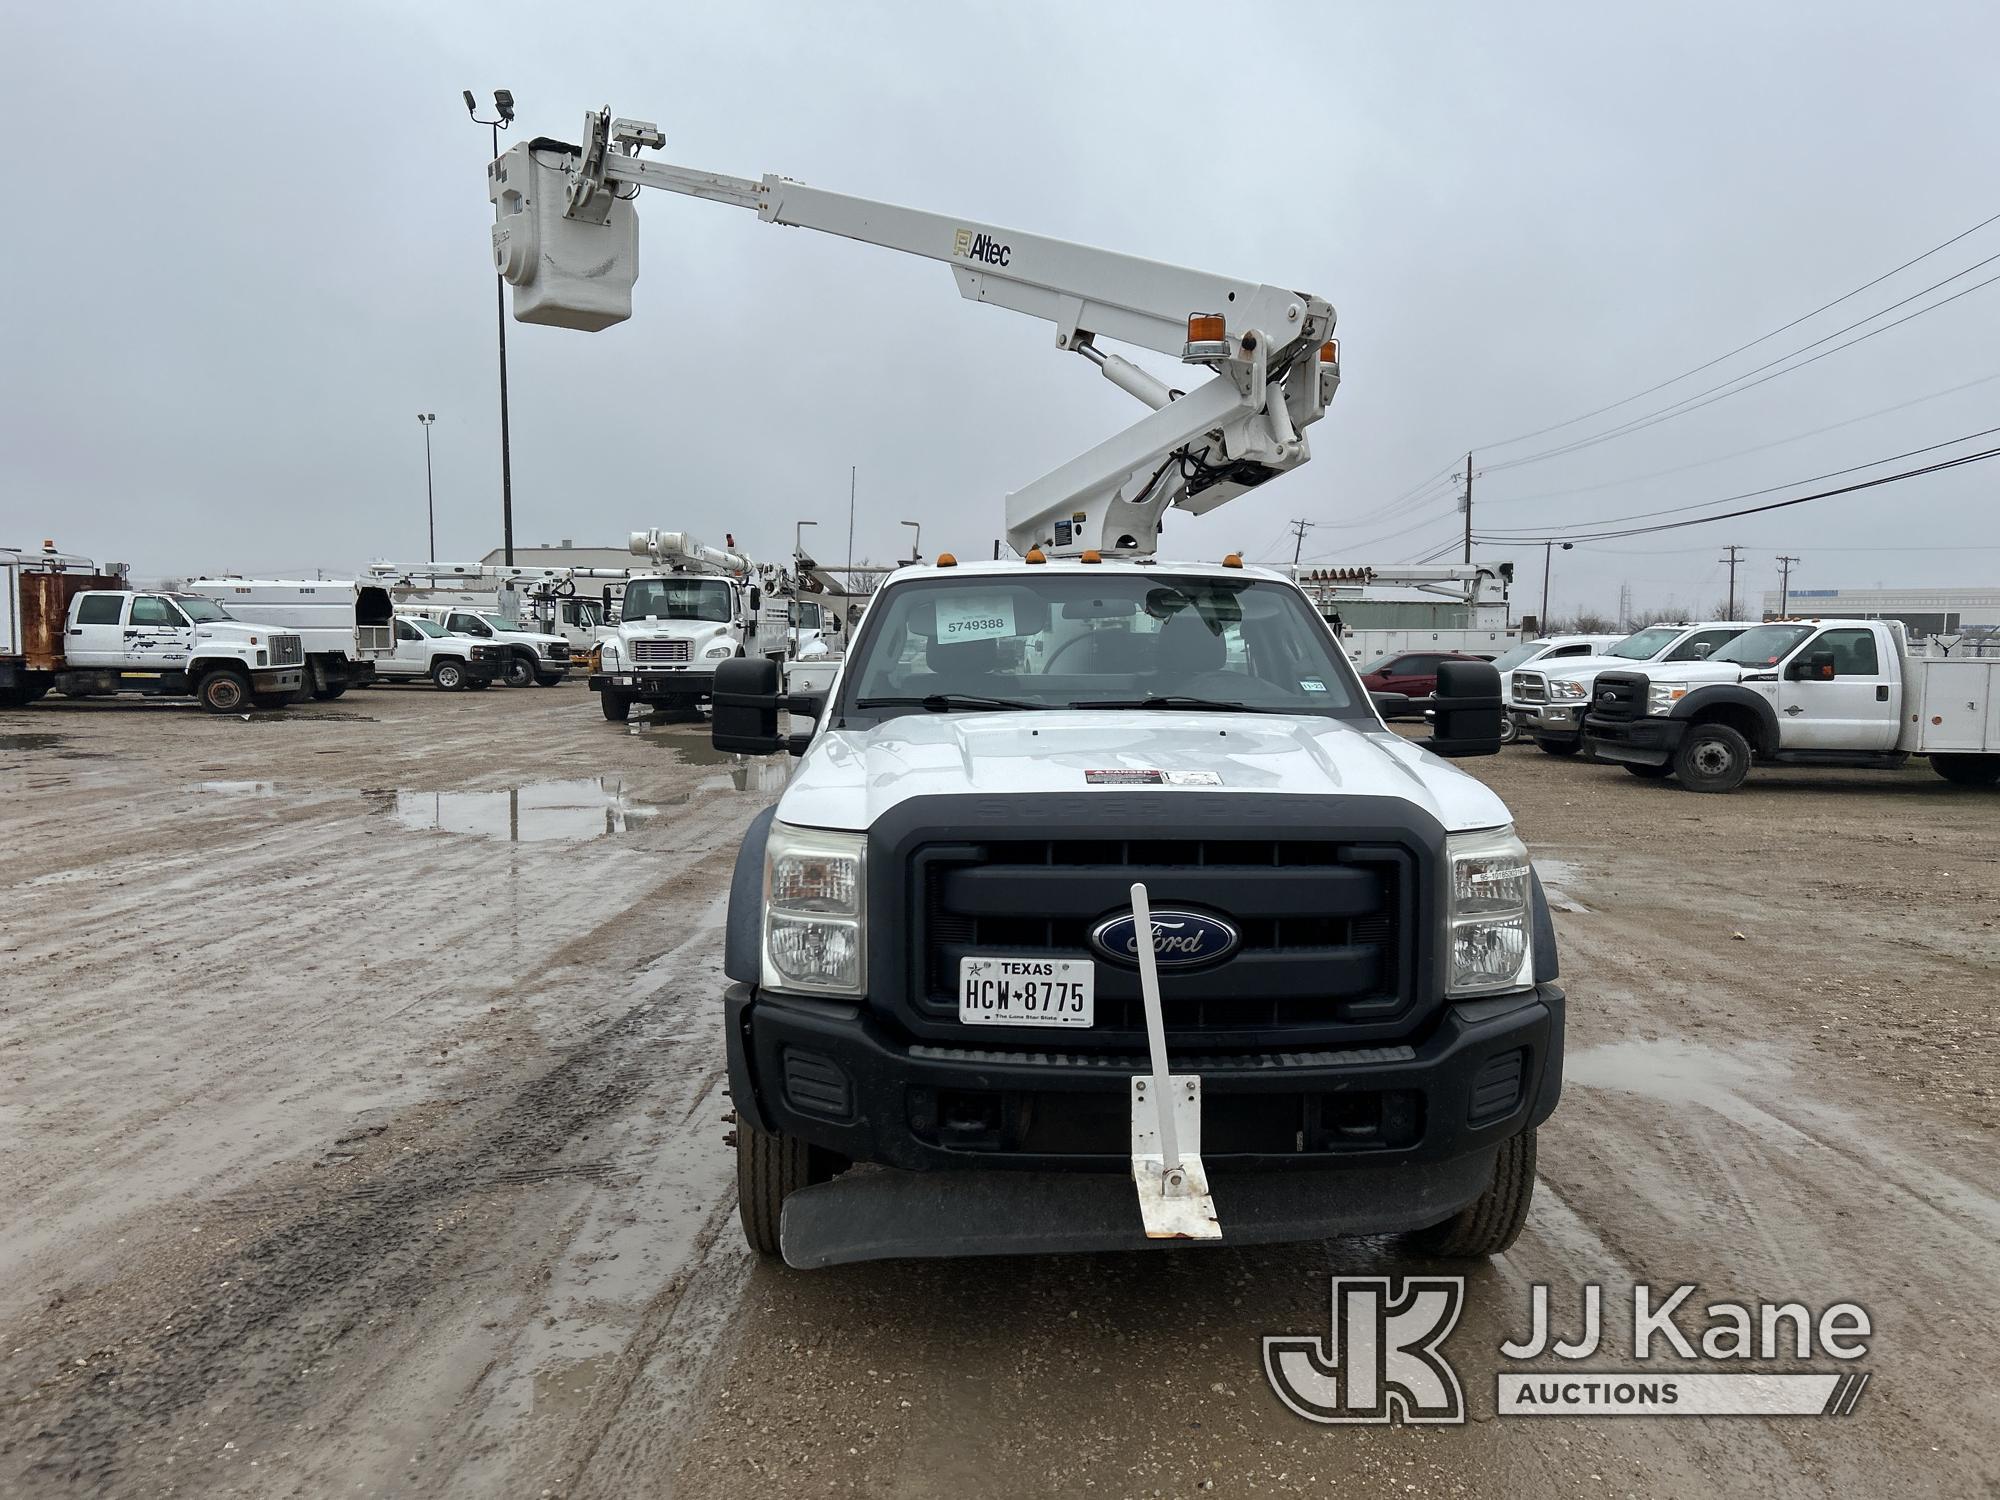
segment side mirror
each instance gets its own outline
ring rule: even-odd
[[[1714,648],[1713,644],[1708,642],[1696,642],[1692,648],[1692,659],[1699,661],[1705,659],[1710,655]]]
[[[1369,695],[1373,704],[1385,718],[1392,718],[1409,714],[1411,700],[1405,695],[1400,693],[1371,691]]]
[[[1837,676],[1834,653],[1828,649],[1806,653],[1793,661],[1787,670],[1787,676],[1795,680],[1832,680]]]
[[[1433,733],[1427,747],[1440,756],[1455,758],[1498,754],[1501,748],[1502,693],[1500,672],[1488,662],[1449,660],[1439,663],[1434,701]]]
[[[825,713],[827,705],[825,693],[788,693],[784,704],[789,720],[789,731],[785,748],[794,757],[803,756],[809,747],[819,721]]]
[[[771,754],[787,746],[777,729],[777,715],[782,695],[781,664],[760,656],[726,659],[717,666],[712,692],[711,741],[715,750],[751,754]]]
[[[760,612],[762,601],[762,594],[760,588],[753,585],[749,591],[749,608],[752,614]]]

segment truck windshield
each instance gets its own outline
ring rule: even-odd
[[[1053,572],[915,580],[888,588],[869,608],[841,711],[865,713],[1001,709],[1161,708],[1371,718],[1373,710],[1327,627],[1296,588],[1275,581],[1174,575],[1105,566],[1087,573]]]
[[[1650,660],[1682,635],[1682,627],[1655,627],[1641,630],[1608,648],[1604,654],[1608,656],[1638,660]]]
[[[651,619],[708,621],[726,623],[732,619],[732,585],[721,578],[673,578],[636,579],[627,587],[621,616],[624,620]]]
[[[447,633],[444,629],[432,620],[422,617],[407,617],[402,621],[427,636],[438,638],[444,637]]]
[[[176,594],[170,596],[178,607],[195,623],[205,623],[233,619],[220,604],[204,596]]]
[[[1708,661],[1760,667],[1775,666],[1814,629],[1810,626],[1783,624],[1753,627],[1709,655]]]
[[[1522,642],[1494,659],[1493,664],[1495,668],[1503,672],[1513,667],[1521,665],[1534,659],[1549,648],[1547,641]]]

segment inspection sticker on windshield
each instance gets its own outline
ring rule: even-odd
[[[1326,689],[1325,684],[1322,680],[1310,679],[1301,679],[1298,684],[1303,691],[1311,693],[1324,693]]]
[[[936,605],[936,639],[943,643],[1012,636],[1016,633],[1014,599],[1009,593],[997,593],[993,595],[940,598]]]
[[[1033,960],[966,955],[960,963],[960,1021],[965,1024],[997,1024],[1088,1028],[1094,1025],[1094,964],[1089,959]]]

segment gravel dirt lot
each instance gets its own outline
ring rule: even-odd
[[[722,899],[742,824],[778,792],[790,763],[715,755],[700,721],[610,726],[578,685],[451,695],[402,686],[237,721],[170,704],[58,700],[0,715],[4,994],[0,994],[0,1493],[19,1495],[667,1495],[1992,1495],[2000,1485],[2000,1164],[2000,799],[1930,774],[1759,772],[1739,794],[1714,799],[1519,748],[1467,766],[1508,797],[1554,896],[1571,1004],[1567,1095],[1542,1135],[1536,1208],[1515,1251],[1471,1275],[1467,1310],[1449,1343],[1474,1419],[1459,1428],[1314,1427],[1284,1410],[1261,1375],[1261,1335],[1326,1332],[1328,1273],[1431,1270],[1386,1240],[1168,1254],[855,1266],[806,1275],[755,1262],[736,1231],[719,1024]],[[1850,1417],[1808,1420],[1495,1418],[1499,1342],[1526,1331],[1529,1284],[1550,1283],[1563,1329],[1589,1281],[1616,1307],[1638,1280],[1714,1298],[1862,1302],[1873,1317],[1867,1395]],[[1632,1362],[1614,1314],[1601,1368]]]

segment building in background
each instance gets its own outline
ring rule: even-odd
[[[1792,616],[1894,619],[1902,621],[1916,639],[1972,633],[1990,635],[1994,627],[2000,627],[2000,587],[1952,589],[1790,589],[1788,597]],[[1763,594],[1763,618],[1774,618],[1781,609],[1781,594],[1773,589]]]

